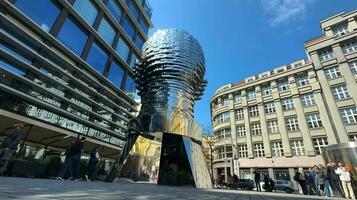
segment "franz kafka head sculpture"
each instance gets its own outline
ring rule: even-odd
[[[166,132],[169,125],[173,123],[173,118],[179,116],[184,119],[189,119],[193,120],[194,105],[194,101],[200,99],[207,83],[204,79],[205,67],[204,55],[201,47],[197,40],[187,32],[177,29],[166,29],[164,30],[159,30],[152,35],[145,43],[143,47],[141,62],[134,68],[135,80],[141,99],[142,107],[139,116],[144,124],[146,131],[153,132]]]

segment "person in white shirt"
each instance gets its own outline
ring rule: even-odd
[[[348,198],[355,199],[355,195],[353,190],[352,188],[351,179],[351,175],[349,171],[342,165],[340,167],[336,169],[335,173],[339,175],[342,186],[344,191],[345,197],[346,198]]]

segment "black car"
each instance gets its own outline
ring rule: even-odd
[[[240,189],[249,190],[253,190],[254,186],[254,182],[252,180],[248,179],[238,179],[238,183],[234,183],[233,186],[234,184],[234,189]]]

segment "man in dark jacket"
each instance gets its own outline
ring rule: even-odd
[[[261,179],[261,175],[258,169],[256,168],[253,173],[254,173],[254,180],[256,185],[257,191],[261,191],[261,187],[260,183]]]
[[[294,180],[300,184],[302,191],[304,195],[308,195],[307,180],[307,178],[304,172],[303,168],[300,167],[296,173],[294,177]]]
[[[0,175],[1,175],[6,171],[8,162],[12,156],[14,152],[16,152],[18,145],[23,138],[23,134],[21,132],[24,126],[22,125],[24,124],[14,124],[15,130],[13,133],[7,136],[1,145],[0,150]]]
[[[57,178],[59,180],[63,180],[68,170],[72,169],[73,171],[73,176],[75,181],[81,180],[80,179],[80,163],[81,155],[83,152],[84,142],[86,139],[87,138],[83,137],[82,138],[75,141],[70,147],[66,156],[66,159],[64,164]]]

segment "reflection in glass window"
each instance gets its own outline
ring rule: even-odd
[[[86,41],[88,37],[71,19],[67,18],[60,31],[57,37],[60,41],[75,53],[75,54],[80,55],[84,47]]]
[[[134,37],[135,29],[133,24],[129,18],[125,18],[123,25],[123,27],[125,31],[129,36],[131,38],[133,38]]]
[[[139,12],[137,6],[136,6],[134,1],[133,0],[129,0],[131,1],[128,1],[128,7],[130,11],[136,20],[137,18],[138,20],[139,14]]]
[[[135,40],[135,43],[138,49],[141,49],[143,45],[144,41],[144,39],[139,35],[138,34]]]
[[[142,16],[139,22],[139,23],[141,27],[145,33],[146,34],[147,34],[149,29],[149,25],[148,25],[143,17]]]
[[[60,11],[52,2],[53,1],[45,0],[36,0],[36,4],[32,1],[26,0],[18,0],[15,2],[15,6],[39,25],[44,31],[49,32],[55,21]]]
[[[88,24],[93,25],[94,22],[98,13],[98,11],[96,7],[92,4],[90,0],[76,0],[73,6],[76,11],[86,20]]]
[[[108,77],[118,88],[120,88],[122,79],[124,74],[123,68],[122,66],[117,64],[118,63],[114,62],[111,65],[111,66]]]
[[[87,60],[88,64],[89,64],[97,71],[102,74],[104,71],[105,67],[108,57],[108,55],[95,43],[94,42],[89,53]]]
[[[117,4],[115,0],[109,0],[107,7],[110,12],[117,21],[120,22],[121,17],[123,12],[122,13],[122,8]]]
[[[105,18],[102,18],[102,20],[99,26],[98,30],[98,34],[110,45],[112,44],[115,36],[115,31],[111,25],[108,22]]]
[[[125,92],[129,93],[130,94],[136,93],[135,92],[135,88],[136,90],[135,85],[135,83],[133,79],[129,76],[128,76],[126,81],[125,88],[124,87]]]
[[[120,56],[124,61],[127,61],[129,56],[130,50],[129,46],[126,41],[125,41],[121,38],[119,38],[118,44],[116,48],[116,50]]]
[[[130,66],[133,67],[134,67],[137,60],[137,55],[134,53],[133,52],[131,58],[130,62]]]

